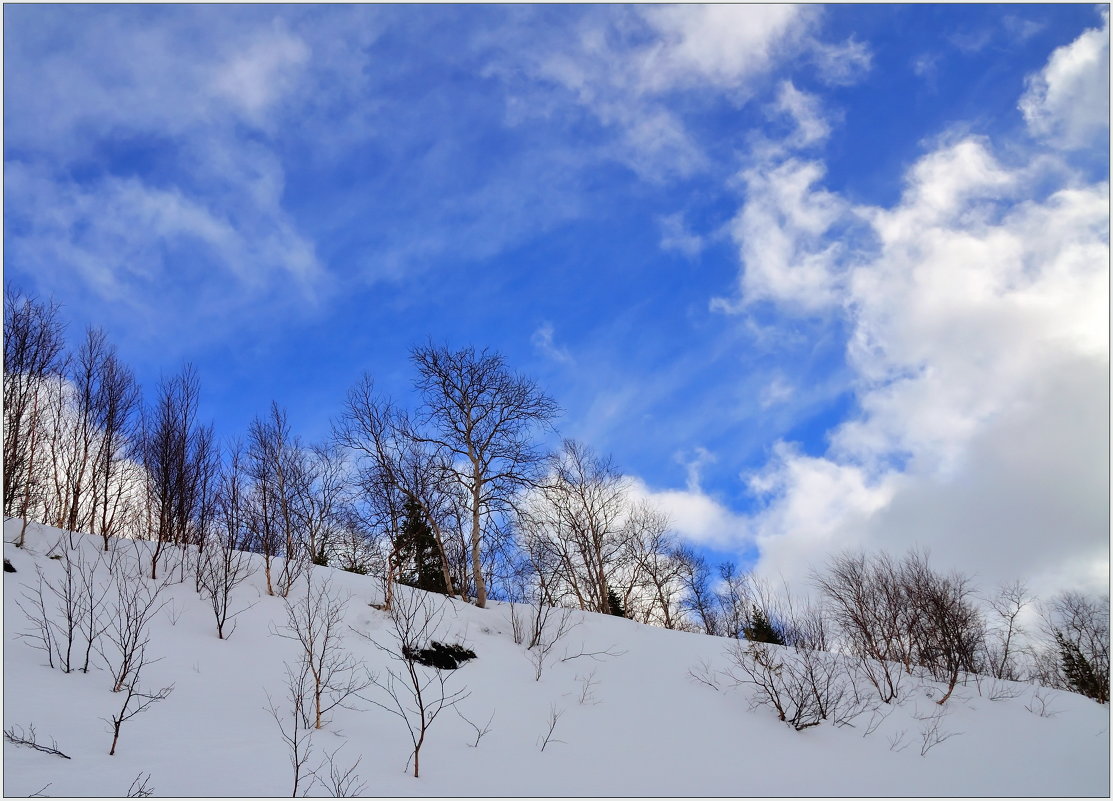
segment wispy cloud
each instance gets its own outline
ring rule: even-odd
[[[672,214],[662,216],[658,220],[661,232],[660,246],[663,250],[677,252],[691,259],[696,258],[706,245],[703,237],[690,231],[686,223],[683,212],[677,212]]]
[[[568,349],[557,345],[554,340],[554,327],[551,322],[543,322],[534,332],[531,337],[531,342],[540,353],[547,358],[563,364],[574,365],[575,361]]]

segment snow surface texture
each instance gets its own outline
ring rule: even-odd
[[[449,688],[470,691],[457,709],[480,728],[491,723],[476,747],[476,730],[450,709],[435,720],[422,751],[420,779],[406,773],[412,746],[402,720],[366,702],[357,710],[333,709],[323,729],[311,733],[310,769],[342,745],[335,763],[343,770],[355,762],[367,796],[661,796],[1109,796],[1109,709],[1077,694],[1041,690],[1048,714],[1042,716],[1031,685],[1013,685],[1018,697],[995,701],[973,684],[961,685],[944,707],[939,731],[954,734],[921,755],[925,717],[937,713],[942,686],[929,681],[908,682],[902,703],[880,709],[889,715],[868,735],[869,712],[843,728],[827,722],[797,733],[766,707],[751,708],[752,688],[719,680],[719,690],[695,680],[688,673],[704,660],[715,669],[727,668],[729,640],[654,628],[610,616],[573,612],[574,627],[553,649],[538,681],[528,650],[513,640],[509,604],[493,603],[485,610],[448,600],[439,640],[463,643],[479,655],[452,674]],[[53,741],[71,760],[4,742],[4,795],[123,796],[139,772],[159,796],[290,796],[293,775],[286,746],[267,707],[266,689],[281,706],[286,693],[284,662],[296,663],[299,644],[271,633],[287,622],[283,600],[265,595],[261,570],[235,591],[244,612],[230,640],[218,640],[212,613],[189,579],[167,589],[168,602],[151,625],[150,657],[141,682],[148,689],[174,684],[173,694],[124,724],[116,756],[108,756],[111,734],[106,721],[120,705],[107,671],[100,665],[86,674],[48,668],[45,655],[18,637],[30,627],[16,603],[25,585],[36,585],[36,564],[50,580],[61,576],[61,563],[47,556],[63,532],[31,525],[25,550],[6,544],[4,554],[19,572],[4,574],[4,728],[34,724],[39,742]],[[390,643],[388,615],[370,605],[383,599],[376,579],[315,567],[317,580],[330,573],[334,589],[350,595],[345,623],[383,644]],[[391,659],[369,641],[346,629],[344,645],[382,677]],[[77,535],[74,539],[92,556],[100,545],[99,538]],[[543,752],[540,747],[554,711],[560,716]],[[608,655],[560,660],[583,651],[610,651]],[[302,785],[314,796],[328,793],[310,779]],[[18,536],[19,521],[7,522],[6,541]],[[146,553],[149,543],[124,542],[121,547]],[[363,694],[378,701],[389,700],[371,687]]]

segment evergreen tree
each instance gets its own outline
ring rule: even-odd
[[[743,634],[746,639],[753,642],[760,642],[781,645],[786,644],[783,636],[779,629],[772,624],[761,609],[754,605],[752,609],[752,618],[743,628]]]
[[[623,606],[622,602],[613,588],[608,588],[607,596],[609,613],[616,616],[627,617],[627,613]]]
[[[407,501],[404,507],[404,516],[401,528],[395,538],[395,550],[399,568],[398,581],[403,584],[427,591],[442,594],[448,594],[443,573],[439,551],[431,529],[419,504],[412,499]]]
[[[1104,704],[1109,701],[1109,675],[1095,668],[1082,652],[1077,644],[1067,639],[1061,631],[1055,630],[1055,638],[1059,648],[1062,671],[1070,687],[1077,692]]]

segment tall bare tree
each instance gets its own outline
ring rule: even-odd
[[[349,391],[343,415],[333,426],[334,441],[354,454],[356,469],[355,479],[367,528],[377,529],[386,535],[385,549],[389,551],[401,527],[407,502],[411,501],[420,507],[432,531],[440,557],[446,587],[463,594],[464,566],[451,556],[456,550],[465,555],[467,550],[450,547],[460,531],[461,506],[458,492],[454,492],[442,452],[410,435],[414,425],[389,400],[376,395],[373,380],[365,374]],[[393,589],[395,560],[389,556],[385,561],[385,607],[390,608]]]
[[[27,518],[42,497],[42,476],[37,463],[41,446],[44,385],[49,377],[62,375],[65,365],[63,324],[59,318],[59,305],[53,301],[45,302],[8,287],[5,291],[4,315],[3,462],[3,498],[5,516],[18,516],[25,520],[17,543],[21,548],[25,537]]]
[[[291,432],[285,411],[276,403],[272,403],[270,414],[263,418],[256,417],[251,424],[246,455],[247,471],[252,480],[254,501],[249,517],[253,548],[264,556],[264,569],[268,594],[285,597],[301,571],[305,554],[303,533],[297,517],[297,496],[306,478],[305,458],[301,444]],[[276,575],[272,569],[275,558],[283,558],[282,565]]]
[[[218,461],[212,426],[203,426],[198,422],[199,380],[193,366],[187,365],[180,374],[161,382],[154,406],[145,414],[140,452],[146,473],[148,524],[156,542],[152,555],[152,579],[157,576],[159,559],[166,545],[199,544],[201,530],[211,512],[213,481]]]
[[[140,401],[139,387],[131,370],[118,359],[115,348],[110,346],[101,362],[99,378],[93,398],[94,424],[98,432],[98,442],[95,458],[92,529],[103,537],[105,551],[109,546],[109,539],[117,535],[127,523],[129,512],[139,488],[137,465],[131,458],[135,449]]]
[[[534,541],[526,550],[548,560],[559,573],[550,586],[563,594],[570,594],[581,610],[610,613],[609,593],[620,563],[626,556],[625,520],[629,512],[626,483],[610,459],[598,457],[585,445],[566,439],[560,452],[549,459],[549,476],[521,511],[520,523],[525,539]]]
[[[416,386],[423,400],[417,423],[411,432],[414,439],[444,451],[449,457],[442,462],[468,497],[468,526],[470,567],[476,606],[485,607],[488,591],[482,570],[484,527],[509,511],[515,495],[538,478],[545,456],[532,437],[536,428],[549,424],[559,411],[559,406],[528,378],[511,373],[500,354],[466,348],[455,351],[430,344],[412,349],[411,358],[418,370]]]

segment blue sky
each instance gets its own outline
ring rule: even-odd
[[[1025,575],[1038,587],[1100,587],[1108,581],[1108,17],[1103,7],[1059,4],[950,6],[5,6],[5,281],[62,301],[74,333],[89,322],[104,327],[147,387],[188,360],[201,372],[205,412],[225,437],[238,434],[276,398],[306,438],[323,437],[348,388],[366,369],[384,390],[405,398],[412,375],[406,351],[424,340],[492,347],[548,390],[565,409],[559,430],[613,456],[640,488],[670,511],[681,534],[716,555],[758,559],[760,568],[796,579],[836,548],[930,546],[942,565],[963,564],[988,583]]]

